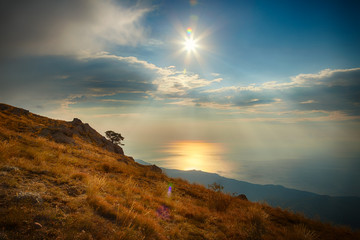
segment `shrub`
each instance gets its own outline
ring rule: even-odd
[[[232,200],[232,197],[227,194],[226,194],[219,192],[213,192],[209,194],[208,200],[209,208],[214,209],[217,211],[226,211],[230,205]]]
[[[268,218],[268,214],[258,207],[254,206],[251,206],[248,210],[247,215],[250,226],[247,230],[247,240],[263,240],[262,236],[266,231],[266,222]]]
[[[224,187],[221,185],[214,182],[213,184],[209,185],[208,185],[211,190],[214,190],[209,192],[208,199],[209,208],[216,209],[214,210],[221,211],[226,211],[231,203],[232,199],[231,195],[225,194],[222,191]]]
[[[304,224],[299,224],[301,225],[296,225],[292,228],[288,229],[285,235],[286,239],[301,240],[314,240],[318,239],[317,233],[307,228]]]

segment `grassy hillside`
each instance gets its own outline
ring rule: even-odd
[[[35,115],[22,110],[5,105],[0,105],[0,239],[218,239],[360,239],[360,234],[346,227],[336,227],[316,221],[264,204],[254,203],[207,189],[201,185],[191,184],[181,179],[172,179],[163,174],[157,167],[140,165],[125,155],[104,149],[104,143],[93,137],[86,138],[84,134],[67,134],[74,140],[63,143],[56,142],[57,132],[40,137],[40,133],[55,126],[59,129],[73,128],[70,122],[58,121]]]
[[[310,218],[315,218],[325,222],[328,222],[340,225],[346,225],[350,226],[354,229],[360,229],[360,210],[358,207],[360,203],[360,197],[337,197],[317,194],[309,192],[286,188],[279,185],[262,185],[226,178],[214,173],[210,173],[193,170],[186,171],[162,168],[167,175],[171,177],[187,179],[190,183],[198,183],[207,186],[215,181],[224,187],[224,191],[232,193],[235,192],[245,194],[250,201],[266,201],[270,206],[290,209],[295,212],[299,212]],[[137,162],[141,163],[138,159]]]

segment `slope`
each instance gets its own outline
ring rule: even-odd
[[[197,184],[189,184],[186,180],[169,178],[155,166],[143,166],[121,153],[107,150],[106,144],[91,138],[99,135],[78,133],[68,134],[72,141],[57,142],[53,133],[40,135],[42,129],[58,127],[65,131],[71,131],[75,128],[72,123],[44,118],[7,105],[0,106],[0,239],[218,239],[359,239],[359,233],[345,227],[338,227],[305,218],[301,215],[292,213],[263,204],[249,202],[220,192],[215,192]]]
[[[207,186],[215,182],[221,184],[224,188],[225,192],[245,194],[250,201],[264,201],[274,207],[279,207],[297,212],[302,212],[307,216],[313,218],[319,218],[323,221],[330,222],[337,224],[348,225],[355,229],[360,229],[360,209],[357,207],[360,203],[360,198],[356,197],[335,197],[317,194],[309,192],[286,188],[279,185],[267,185],[253,184],[248,182],[231,179],[220,176],[217,174],[193,170],[189,171],[185,171],[163,168],[164,172],[171,177],[177,177],[185,179],[192,183],[198,183]]]

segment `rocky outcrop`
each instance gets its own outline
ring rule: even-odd
[[[150,167],[149,165],[150,170],[154,172],[162,174],[160,173],[162,173],[162,169],[155,165],[151,165]]]
[[[64,126],[58,126],[56,127],[48,127],[41,129],[40,133],[39,134],[40,136],[45,137],[51,138],[53,140],[58,143],[73,144],[75,144],[75,140],[73,138],[73,132],[69,129]]]
[[[91,128],[89,124],[85,123],[84,125],[80,119],[74,118],[71,124],[74,127],[70,130],[72,130],[73,134],[77,135],[84,139],[89,141],[89,140],[99,146],[109,151],[121,154],[124,154],[123,150],[119,145],[115,144],[108,140],[107,139],[92,128]]]
[[[39,135],[44,137],[48,137],[55,141],[55,142],[69,144],[75,144],[74,136],[76,135],[85,141],[92,143],[105,149],[111,152],[114,152],[120,154],[124,154],[123,149],[119,146],[111,142],[97,132],[97,131],[90,127],[90,125],[86,123],[84,124],[79,118],[74,118],[73,121],[67,123],[67,125],[58,125],[44,128],[40,131]]]
[[[113,143],[100,134],[86,123],[83,123],[79,118],[75,118],[70,122],[55,120],[44,117],[31,113],[27,110],[0,103],[0,112],[6,115],[13,116],[20,120],[22,116],[26,116],[28,120],[32,121],[31,125],[20,122],[14,122],[6,118],[2,119],[0,116],[0,120],[8,121],[10,126],[12,126],[13,130],[19,132],[31,132],[32,134],[48,138],[58,143],[76,145],[75,135],[85,141],[103,148],[111,152],[112,152],[124,155],[123,149],[118,145]],[[0,132],[0,140],[2,136]]]

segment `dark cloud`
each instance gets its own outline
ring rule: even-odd
[[[141,26],[140,22],[145,13],[149,11],[148,9],[136,7],[123,7],[114,1],[110,0],[99,1],[95,0],[33,0],[29,1],[17,0],[3,0],[0,4],[0,56],[5,57],[17,55],[50,54],[70,55],[79,54],[83,51],[96,51],[103,50],[107,45],[111,43],[123,45],[133,45],[142,41],[146,30]]]
[[[348,69],[346,70],[325,70],[317,74],[300,75],[295,79],[300,80],[301,84],[295,87],[284,90],[284,99],[294,107],[299,109],[312,110],[337,111],[341,111],[349,115],[353,115],[360,116],[360,69]]]
[[[340,69],[336,70],[326,69],[316,74],[300,74],[297,76],[292,78],[292,81],[296,83],[301,87],[321,85],[325,85],[329,87],[338,86],[360,86],[360,68],[354,68],[352,69]]]
[[[193,102],[201,106],[201,103],[207,103],[226,104],[233,107],[248,108],[254,107],[259,105],[277,103],[281,101],[287,107],[282,109],[287,111],[298,110],[305,110],[310,111],[314,110],[321,111],[340,111],[348,115],[356,116],[360,116],[360,67],[353,69],[333,70],[327,69],[317,74],[301,74],[292,78],[291,82],[283,83],[269,82],[262,85],[243,87],[226,87],[209,91],[197,92],[192,92],[191,97],[195,99]]]
[[[314,110],[337,111],[342,111],[348,114],[353,115],[360,115],[360,86],[315,86],[310,88],[296,88],[289,90],[286,96],[286,101],[293,104],[297,108],[303,110]]]
[[[157,86],[151,83],[156,76],[154,70],[142,68],[136,64],[109,58],[80,60],[72,58],[62,57],[29,57],[20,59],[12,60],[0,65],[0,101],[6,102],[13,100],[19,102],[23,101],[34,102],[61,102],[66,99],[73,103],[77,102],[93,101],[97,99],[105,98],[119,100],[123,99],[132,100],[140,100],[147,96],[146,91],[155,91]]]

